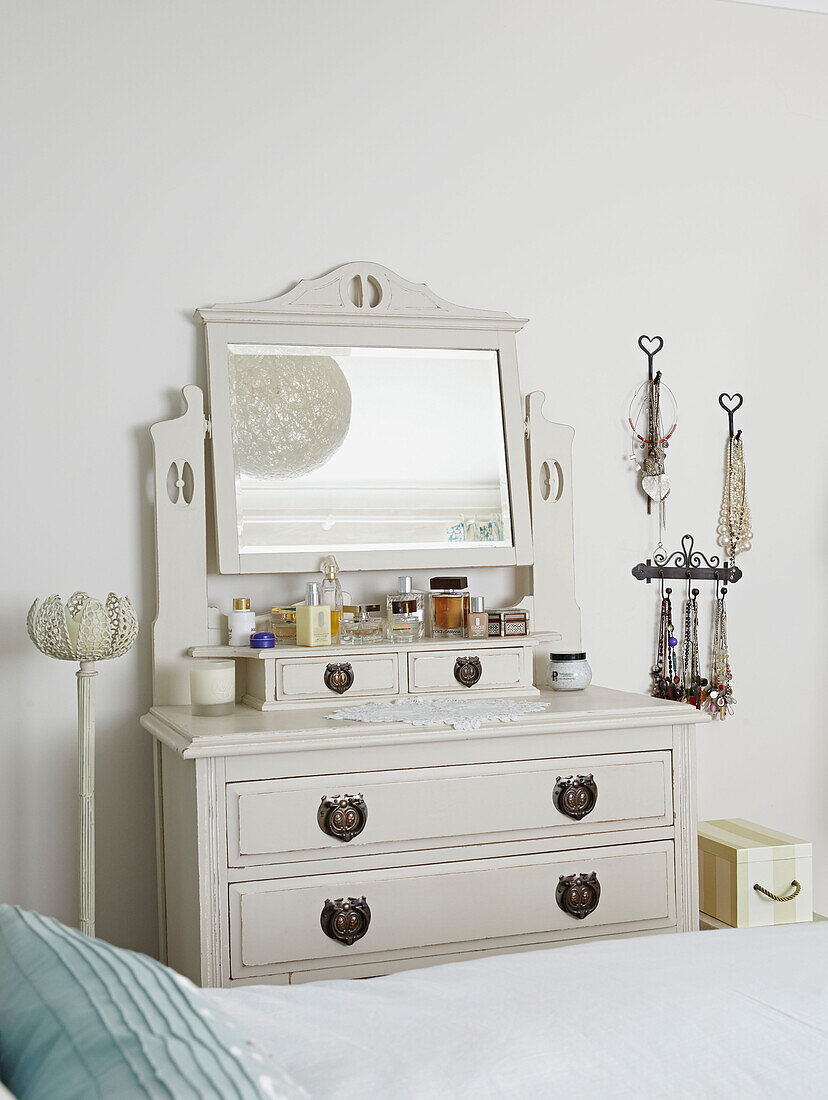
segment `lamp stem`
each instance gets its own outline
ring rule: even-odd
[[[95,679],[98,675],[94,660],[81,660],[77,675],[78,699],[78,773],[80,862],[79,871],[80,917],[79,926],[82,933],[94,938],[95,932],[95,833],[94,810],[95,760]]]

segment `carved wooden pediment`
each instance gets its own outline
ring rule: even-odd
[[[368,320],[382,324],[398,324],[407,320],[415,324],[519,330],[526,322],[502,312],[475,309],[454,304],[438,296],[425,284],[408,281],[387,268],[367,261],[356,261],[342,265],[315,279],[303,279],[285,293],[264,301],[216,305],[195,312],[202,321],[225,323],[236,321],[286,323],[305,320],[333,320],[347,324],[360,324]]]

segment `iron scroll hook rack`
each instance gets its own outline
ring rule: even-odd
[[[718,398],[718,403],[726,412],[728,416],[729,426],[729,438],[734,439],[734,416],[743,403],[743,396],[739,393],[730,394],[726,393],[721,393]],[[739,438],[742,434],[741,429],[735,434],[735,438]]]
[[[668,554],[664,551],[657,551],[652,558],[633,567],[632,574],[637,580],[645,580],[648,584],[653,580],[675,579],[698,580],[709,580],[734,584],[744,575],[738,566],[729,564],[727,560],[721,562],[718,556],[713,555],[709,558],[700,551],[695,549],[693,535],[685,534],[682,539],[681,549]]]

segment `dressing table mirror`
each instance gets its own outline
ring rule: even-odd
[[[477,952],[560,942],[571,937],[689,928],[696,919],[691,729],[698,716],[686,706],[603,689],[557,694],[544,688],[549,650],[581,650],[580,612],[575,599],[571,427],[546,420],[543,393],[520,394],[515,336],[526,322],[503,313],[458,306],[376,264],[356,262],[300,283],[274,299],[198,309],[206,339],[208,390],[185,386],[183,416],[154,425],[158,608],[153,630],[153,706],[141,722],[155,739],[156,818],[159,859],[159,921],[165,959],[198,982],[223,985],[373,974]],[[431,574],[507,570],[530,631],[516,637],[448,638],[354,647],[281,645],[264,650],[229,647],[207,593],[219,578],[316,577],[327,554],[370,587],[373,575],[415,574],[421,588]],[[331,720],[330,711],[374,700],[457,697],[543,700],[545,710],[473,731]],[[193,663],[212,657],[235,661],[237,706],[227,717],[201,718],[190,711],[189,672]],[[563,879],[597,869],[600,883],[588,912],[568,911]],[[465,909],[470,873],[484,870],[478,907]],[[566,811],[581,780],[591,805],[580,817]]]
[[[524,416],[513,336],[524,322],[483,311],[461,310],[376,265],[350,264],[321,279],[304,282],[288,294],[268,302],[198,310],[206,331],[219,570],[232,573],[280,571],[315,572],[323,555],[334,551],[343,570],[442,568],[531,564],[533,559],[524,442]]]

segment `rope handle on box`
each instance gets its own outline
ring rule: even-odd
[[[792,900],[797,897],[801,890],[801,884],[797,881],[793,879],[791,884],[794,888],[793,892],[786,896],[779,896],[772,893],[768,890],[758,884],[754,884],[754,890],[777,902],[786,902]]]

